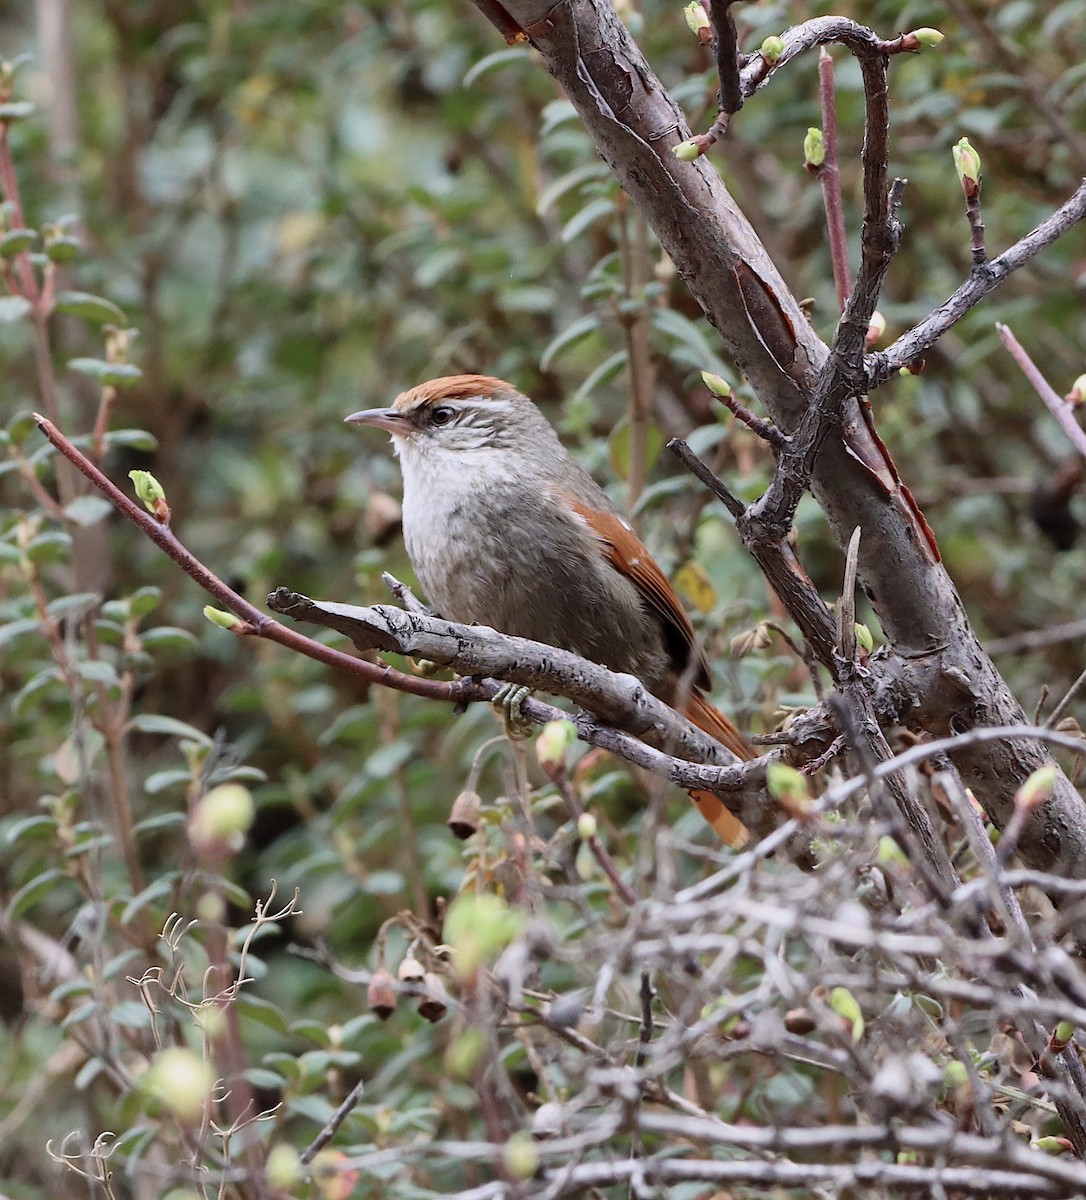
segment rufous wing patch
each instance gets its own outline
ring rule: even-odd
[[[562,493],[562,499],[572,507],[600,540],[613,566],[632,581],[650,607],[660,618],[664,629],[665,643],[674,656],[676,673],[681,676],[693,660],[698,671],[692,682],[700,686],[709,687],[710,679],[708,663],[697,645],[695,631],[679,597],[645,545],[625,520],[613,513],[594,510]]]

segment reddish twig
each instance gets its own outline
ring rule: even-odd
[[[1086,433],[1076,420],[1071,405],[1056,393],[1008,327],[998,322],[996,328],[1000,338],[1034,389],[1044,402],[1076,450],[1086,458]]]
[[[762,440],[775,449],[780,450],[788,444],[788,437],[778,426],[771,422],[759,417],[737,400],[734,394],[726,396],[719,396],[713,393],[714,397],[727,407],[734,416],[749,428]]]
[[[10,121],[0,119],[0,189],[11,208],[10,212],[9,225],[12,230],[26,228],[19,186],[9,139]],[[22,249],[16,257],[21,293],[36,309],[41,299],[40,292],[28,249]]]
[[[262,637],[366,681],[432,699],[460,702],[466,698],[460,682],[444,682],[419,678],[397,670],[382,662],[371,662],[330,648],[275,621],[233,590],[190,552],[169,528],[126,496],[109,478],[45,417],[35,413],[35,422],[53,446],[87,478],[119,512],[134,524],[209,594],[246,623],[236,633]]]
[[[592,854],[603,871],[614,887],[616,892],[627,906],[632,907],[637,903],[637,896],[622,877],[609,853],[595,833],[586,840]],[[557,788],[573,821],[577,823],[584,810],[563,764],[557,762],[546,772]]]
[[[987,262],[987,254],[985,240],[985,226],[982,215],[980,201],[981,188],[979,181],[965,191],[966,201],[966,213],[971,233],[971,247],[972,259],[974,267],[980,267]]]
[[[852,282],[842,198],[839,165],[834,62],[824,45],[819,52],[819,91],[821,107],[824,159],[816,171],[822,189],[834,280],[840,309],[844,311],[851,290]]]

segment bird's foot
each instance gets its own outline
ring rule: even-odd
[[[519,740],[529,737],[535,724],[523,711],[523,702],[532,695],[532,688],[513,684],[504,684],[490,702],[502,720],[506,735],[512,739]]]

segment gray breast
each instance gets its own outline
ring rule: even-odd
[[[487,624],[501,631],[565,648],[617,670],[635,673],[654,691],[662,684],[669,667],[658,622],[645,606],[635,586],[610,565],[597,539],[580,520],[521,486],[507,483],[456,497],[444,513],[430,513],[425,537],[409,526],[405,530],[408,552],[428,599],[443,616],[457,622]],[[481,537],[482,530],[502,532]]]

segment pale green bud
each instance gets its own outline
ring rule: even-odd
[[[820,128],[814,127],[809,127],[803,143],[803,148],[806,164],[813,168],[821,167],[825,160],[825,150],[823,134]]]
[[[963,137],[952,147],[952,157],[960,180],[964,183],[968,181],[975,184],[980,182],[981,174],[981,162],[979,154],[971,145],[967,137]]]
[[[732,388],[725,379],[721,376],[708,371],[701,371],[701,377],[703,382],[713,395],[723,398],[732,396]]]
[[[133,470],[128,472],[137,496],[152,514],[159,516],[166,502],[164,490],[158,480],[150,472],[139,470]]]
[[[232,630],[243,624],[242,619],[231,613],[214,607],[210,605],[205,605],[202,611],[205,618],[218,627],[228,630]]]
[[[912,31],[912,35],[921,46],[929,48],[935,48],[944,40],[945,36],[942,32],[937,29],[930,27],[923,27]]]
[[[1015,798],[1015,807],[1029,810],[1034,810],[1044,804],[1048,799],[1055,785],[1057,777],[1057,768],[1053,766],[1046,766],[1034,771],[1028,779],[1022,784]]]
[[[201,1118],[215,1080],[213,1070],[203,1059],[187,1049],[175,1047],[161,1051],[140,1078],[140,1088],[164,1109],[183,1122],[192,1124]]]
[[[777,62],[783,53],[785,47],[782,39],[779,36],[771,35],[765,38],[760,48],[760,53],[767,62],[772,64]]]
[[[694,162],[701,154],[701,150],[697,142],[693,139],[688,139],[672,147],[672,152],[676,158],[686,162]]]
[[[684,7],[684,14],[688,27],[693,34],[698,35],[703,30],[709,30],[711,26],[710,20],[700,0],[693,0]]]

